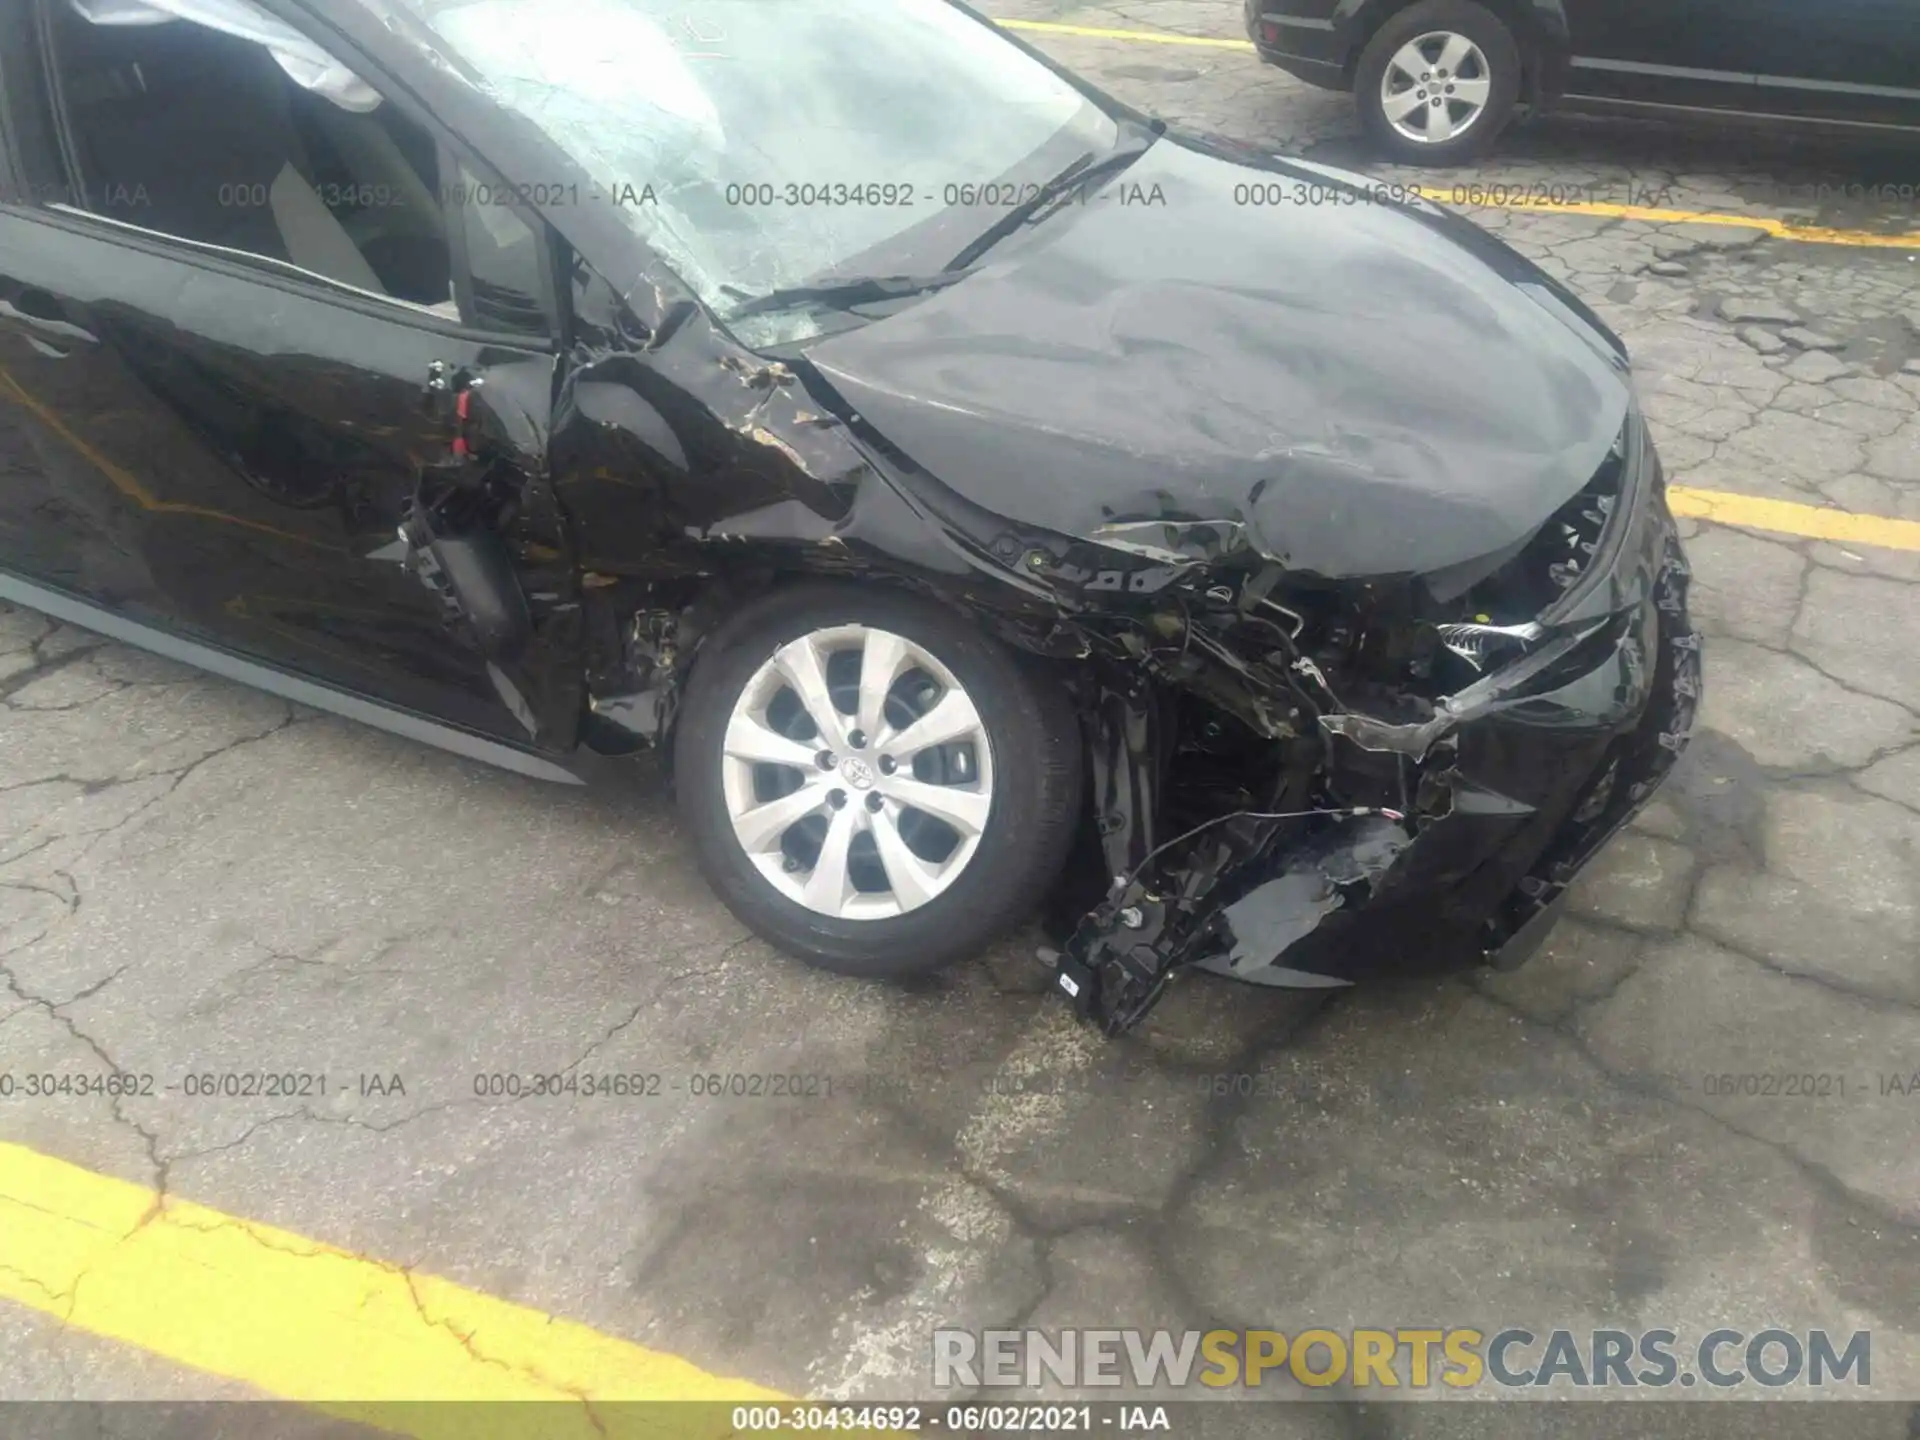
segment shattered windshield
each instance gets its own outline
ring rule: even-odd
[[[1116,143],[1116,123],[1080,92],[978,21],[942,0],[520,0],[407,0],[410,6],[504,103],[526,116],[594,177],[594,203],[611,203],[707,304],[723,317],[769,294],[848,274],[910,271],[938,266],[1060,169]],[[755,340],[802,338],[821,327],[819,314],[757,314]]]

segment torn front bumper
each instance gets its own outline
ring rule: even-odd
[[[1334,777],[1353,750],[1398,754],[1411,798],[1401,812],[1361,808],[1325,812],[1303,836],[1300,822],[1250,816],[1220,825],[1161,867],[1118,878],[1105,902],[1084,917],[1058,960],[1057,986],[1089,1018],[1113,1034],[1139,1023],[1175,975],[1194,968],[1257,984],[1293,988],[1346,985],[1371,970],[1471,955],[1505,968],[1520,963],[1542,943],[1571,880],[1647,801],[1687,745],[1701,688],[1700,642],[1687,614],[1688,569],[1651,445],[1592,572],[1556,611],[1550,643],[1441,702],[1432,721],[1396,726],[1355,714],[1322,715]]]

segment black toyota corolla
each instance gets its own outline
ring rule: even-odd
[[[1175,976],[1199,968],[1269,985],[1339,985],[1380,959],[1418,960],[1448,935],[1507,965],[1537,946],[1571,877],[1649,796],[1687,740],[1700,675],[1682,559],[1621,343],[1569,292],[1472,226],[1419,199],[1145,119],[947,0],[73,0],[0,0],[0,596],[300,700],[530,774],[578,783],[647,748],[670,754],[685,831],[717,893],[757,932],[818,966],[900,976],[966,957],[1051,900],[1058,988],[1109,1030],[1136,1023]],[[1275,184],[1319,197],[1276,209],[1251,202]]]

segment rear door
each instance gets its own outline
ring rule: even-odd
[[[486,172],[425,117],[369,90],[352,110],[294,85],[264,48],[187,24],[92,28],[64,3],[0,0],[9,17],[3,75],[16,177],[0,218],[0,569],[315,681],[524,747],[559,750],[572,744],[582,688],[573,564],[547,478],[548,427],[557,363],[549,241],[537,217],[464,203]],[[530,624],[526,644],[490,648],[422,558],[417,525],[423,476],[449,461],[457,423],[451,390],[473,380],[466,429],[487,461],[483,480],[462,474],[463,504],[492,534]]]
[[[1570,38],[1570,54],[1565,86],[1567,96],[1600,98],[1620,103],[1670,105],[1747,110],[1755,106],[1757,94],[1752,48],[1739,26],[1738,8],[1764,0],[1564,0]]]
[[[1757,72],[1757,108],[1765,112],[1877,125],[1920,126],[1920,0],[1729,0],[1749,50],[1743,59]]]

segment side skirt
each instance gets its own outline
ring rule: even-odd
[[[1749,127],[1756,130],[1822,132],[1836,134],[1873,132],[1894,135],[1920,134],[1920,118],[1912,123],[1861,120],[1830,116],[1789,114],[1755,109],[1748,110],[1568,93],[1563,93],[1554,107],[1561,112],[1625,118],[1642,118],[1671,121],[1692,120],[1725,125],[1731,129]]]
[[[582,777],[548,759],[319,683],[294,676],[208,645],[178,637],[60,592],[0,572],[0,597],[113,639],[296,702],[535,779],[574,785],[585,783]]]

